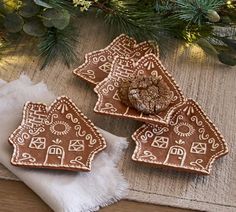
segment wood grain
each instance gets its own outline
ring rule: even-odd
[[[235,93],[236,87],[236,71],[235,67],[228,67],[218,63],[216,59],[206,57],[200,49],[194,46],[187,49],[184,45],[173,43],[169,51],[162,53],[161,59],[168,70],[174,77],[182,89],[185,95],[198,101],[216,124],[222,132],[231,150],[229,155],[216,163],[211,176],[206,177],[190,174],[179,173],[171,170],[156,169],[142,166],[131,161],[131,157],[134,146],[134,142],[130,141],[129,148],[125,155],[124,161],[121,164],[121,168],[130,185],[130,193],[128,198],[135,200],[156,203],[161,203],[161,198],[165,198],[166,204],[181,206],[181,202],[196,202],[199,206],[208,201],[213,205],[232,205],[236,207],[235,199],[236,195],[236,187],[235,180],[236,172],[235,163],[236,157],[233,153],[236,149],[234,140],[236,120],[236,97]],[[39,70],[41,62],[38,59],[35,49],[35,44],[34,39],[26,37],[19,41],[15,48],[1,59],[0,68],[0,78],[10,81],[18,78],[21,73],[26,73],[35,83],[43,80],[54,93],[58,95],[66,94],[75,101],[75,102],[92,121],[98,126],[117,135],[124,136],[129,136],[142,124],[135,121],[96,114],[92,111],[97,99],[95,94],[92,90],[92,86],[72,75],[72,70],[83,62],[85,53],[105,47],[112,39],[102,21],[89,17],[79,19],[78,28],[79,41],[77,49],[79,59],[73,67],[69,68],[60,62],[56,62],[42,71]],[[10,200],[0,198],[0,211],[5,203],[7,209],[11,208],[16,210],[25,208],[24,198],[29,198],[32,193],[28,190],[19,182],[10,182],[6,181],[5,185],[0,181],[0,189],[13,192],[12,197],[14,205],[9,206]],[[163,207],[146,205],[145,204],[123,201],[104,210],[127,211],[171,211],[171,209]],[[46,206],[38,199],[34,196],[35,199],[30,207],[34,207],[34,211],[38,209],[42,211],[47,211]],[[177,204],[173,203],[176,198]],[[22,189],[26,192],[21,193]],[[16,198],[19,194],[19,200]]]

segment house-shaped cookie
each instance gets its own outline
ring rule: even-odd
[[[112,115],[127,118],[131,118],[140,121],[153,124],[157,123],[168,124],[171,116],[175,108],[183,103],[185,99],[183,95],[181,90],[171,75],[167,71],[158,58],[154,54],[150,53],[151,54],[147,54],[136,62],[128,58],[118,57],[118,56],[113,60],[111,71],[107,77],[94,88],[94,90],[98,95],[98,100],[95,106],[94,111],[98,113]],[[119,96],[120,83],[123,81],[135,79],[138,76],[152,76],[161,77],[170,89],[172,97],[169,106],[164,110],[154,115],[150,114],[145,114],[133,108],[123,104]]]
[[[88,171],[91,169],[91,163],[94,157],[94,155],[102,150],[106,147],[106,143],[104,139],[93,124],[82,113],[68,97],[63,96],[58,98],[48,108],[45,104],[28,102],[24,105],[23,115],[23,119],[21,124],[12,134],[9,139],[10,143],[13,145],[14,149],[11,161],[12,165],[40,168],[61,169],[79,171],[77,170]]]
[[[79,77],[93,84],[97,84],[106,78],[110,71],[112,63],[116,56],[126,57],[131,59],[135,61],[139,59],[143,56],[149,53],[152,53],[159,56],[159,52],[158,47],[155,43],[150,41],[146,41],[139,43],[134,39],[124,34],[122,34],[115,38],[106,48],[91,52],[85,55],[85,62],[73,71],[74,74]]]
[[[168,126],[164,126],[147,124],[144,125],[135,132],[132,137],[136,143],[136,147],[131,159],[136,161],[159,166],[170,167],[180,170],[191,172],[196,172],[204,174],[209,174],[211,170],[214,160],[228,153],[228,149],[224,139],[218,130],[202,110],[197,103],[190,99],[176,109],[175,109]]]

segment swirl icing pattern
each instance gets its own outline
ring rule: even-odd
[[[218,130],[212,122],[206,115],[195,101],[188,99],[183,104],[176,108],[171,118],[170,123],[168,126],[145,124],[136,131],[132,136],[133,140],[136,142],[136,147],[132,157],[133,160],[159,166],[175,168],[175,169],[190,172],[195,172],[203,174],[210,174],[214,161],[218,158],[228,153],[228,148],[224,139]]]
[[[94,125],[76,106],[68,97],[63,96],[58,98],[48,107],[44,104],[28,102],[24,107],[22,124],[13,132],[9,139],[14,148],[14,150],[11,161],[13,165],[21,166],[46,168],[53,169],[60,169],[76,171],[90,171],[92,161],[95,155],[101,151],[106,147],[106,143],[103,137]]]

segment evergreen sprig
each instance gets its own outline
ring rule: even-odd
[[[155,10],[154,6],[156,1],[143,2],[136,0],[123,1],[119,1],[111,0],[109,3],[109,9],[113,12],[105,13],[104,19],[105,17],[105,22],[111,26],[116,26],[115,29],[120,33],[124,33],[134,37],[138,40],[142,40],[151,39],[158,41],[161,36],[169,27],[169,23],[166,21],[161,21],[160,16]]]
[[[205,22],[209,20],[208,19],[209,11],[217,11],[221,6],[225,4],[224,0],[176,0],[175,5],[176,3],[175,8],[176,6],[175,14],[178,18],[184,21],[188,22],[188,24],[192,24],[190,23],[201,25],[205,20]]]
[[[40,55],[44,58],[44,61],[42,66],[41,69],[45,68],[46,65],[54,60],[58,59],[59,58],[63,60],[68,67],[69,65],[75,61],[77,57],[76,55],[74,46],[77,41],[75,34],[75,30],[70,26],[62,30],[60,30],[54,27],[50,28],[47,32],[41,39],[39,46]]]
[[[115,26],[121,34],[122,32],[135,37],[138,39],[152,39],[157,40],[161,44],[165,43],[167,35],[176,38],[181,39],[188,43],[196,43],[205,51],[218,57],[221,62],[230,65],[236,65],[235,49],[232,50],[232,41],[226,43],[220,34],[215,33],[214,28],[220,26],[230,26],[232,29],[236,24],[236,11],[235,1],[227,2],[223,0],[158,0],[154,1],[124,0],[110,0],[96,5],[98,9],[104,11],[105,22],[111,26]],[[209,51],[210,48],[213,51]]]
[[[218,57],[221,62],[230,65],[236,65],[236,60],[235,33],[225,35],[217,32],[219,28],[225,28],[236,29],[236,0],[136,0],[0,0],[0,32],[8,32],[3,35],[14,33],[20,34],[25,33],[29,35],[38,37],[39,41],[39,51],[44,60],[42,68],[56,58],[61,58],[68,65],[75,60],[76,55],[74,50],[76,41],[72,25],[78,17],[75,15],[83,10],[84,14],[87,10],[92,9],[103,15],[105,22],[119,33],[124,33],[136,38],[138,40],[143,40],[150,39],[158,41],[160,46],[163,44],[167,47],[170,37],[180,39],[188,43],[193,43],[198,45],[205,51]]]

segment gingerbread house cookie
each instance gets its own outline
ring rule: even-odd
[[[158,56],[159,54],[158,48],[155,43],[150,41],[146,41],[139,43],[132,38],[122,33],[121,35],[114,39],[106,48],[91,52],[85,55],[85,62],[80,66],[73,71],[75,75],[93,84],[97,84],[103,80],[109,74],[111,67],[112,62],[116,56],[119,56],[131,58],[135,61],[139,59],[143,56],[149,53],[153,53]]]
[[[136,142],[136,147],[131,159],[136,161],[159,166],[170,167],[180,170],[205,174],[210,174],[213,163],[216,159],[228,153],[228,149],[224,139],[218,130],[202,110],[197,103],[190,99],[177,108],[172,116],[168,126],[151,125],[145,124],[132,135],[133,140]]]
[[[13,165],[30,167],[35,168],[39,168],[60,169],[76,171],[90,171],[91,167],[91,163],[95,155],[106,147],[106,143],[102,135],[98,131],[91,121],[84,115],[68,97],[63,96],[58,98],[48,107],[44,104],[40,103],[26,102],[23,113],[23,119],[20,125],[12,134],[9,139],[14,148],[11,161]]]
[[[175,108],[182,104],[184,101],[184,97],[179,87],[175,81],[172,77],[166,70],[157,57],[153,54],[147,54],[136,62],[127,58],[116,57],[112,64],[111,71],[107,77],[94,88],[94,90],[98,95],[98,100],[95,106],[94,111],[99,113],[112,115],[122,117],[130,118],[141,121],[151,123],[157,123],[168,124],[171,116]],[[166,83],[170,90],[171,95],[171,99],[170,103],[166,109],[154,115],[152,114],[145,114],[129,106],[122,103],[119,93],[121,82],[129,79],[131,80],[141,75],[150,76],[154,76],[159,77]]]

